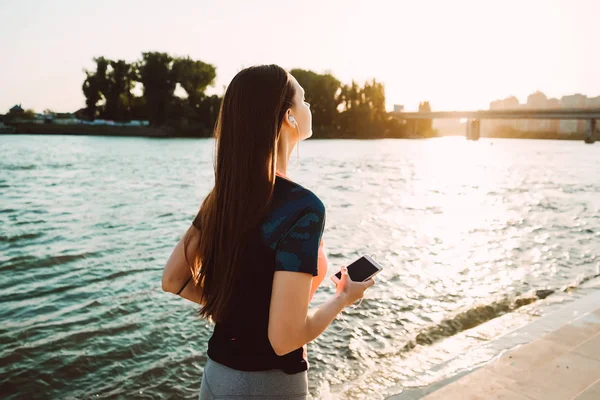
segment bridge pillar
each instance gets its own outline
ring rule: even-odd
[[[595,142],[593,137],[596,130],[596,120],[594,119],[590,119],[588,123],[587,129],[585,137],[585,142],[587,143],[591,143]]]
[[[476,119],[471,119],[467,121],[467,127],[466,136],[467,140],[479,140],[480,136],[480,120]]]

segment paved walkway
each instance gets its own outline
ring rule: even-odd
[[[390,399],[459,400],[481,399],[490,400],[600,400],[600,300],[600,296],[596,295],[587,298],[587,309],[574,310],[578,304],[565,309],[552,323],[556,324],[557,319],[572,316],[568,321],[527,343],[510,350],[491,363],[459,378],[433,392],[426,390],[419,394],[407,392]]]
[[[600,303],[597,310],[578,319],[530,343],[510,351],[494,362],[448,385],[425,397],[424,400],[458,399],[549,400],[600,400]]]

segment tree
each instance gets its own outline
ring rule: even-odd
[[[31,120],[35,119],[36,112],[32,109],[26,109],[19,117],[20,119],[27,120]]]
[[[405,138],[409,137],[408,130],[409,127],[406,121],[401,121],[394,117],[390,117],[387,122],[385,132],[385,137],[392,138]]]
[[[211,96],[205,96],[199,105],[198,110],[198,116],[203,126],[204,130],[209,137],[211,135],[215,126],[218,116],[222,99],[219,95],[213,95]]]
[[[366,82],[362,88],[354,81],[349,85],[343,85],[339,96],[342,110],[339,116],[339,125],[341,130],[351,137],[362,138],[385,137],[390,126],[389,121],[390,118],[385,109],[385,90],[383,84],[373,80]]]
[[[82,90],[86,99],[86,109],[89,120],[94,120],[98,114],[97,104],[102,98],[102,93],[106,90],[107,82],[106,74],[109,62],[103,56],[98,58],[94,58],[94,62],[96,63],[96,72],[91,72],[85,69],[86,78],[82,86]]]
[[[175,74],[173,70],[173,58],[166,53],[154,52],[146,52],[142,54],[142,60],[137,63],[138,80],[143,84],[143,95],[151,124],[156,126],[165,125],[169,116],[169,112],[174,100],[174,92],[177,82]]]
[[[175,59],[173,65],[173,73],[176,80],[186,92],[188,96],[188,104],[194,109],[198,109],[205,96],[204,91],[213,84],[216,77],[216,67],[210,64],[205,63],[201,61],[196,61],[187,57]]]
[[[101,97],[101,93],[98,87],[98,79],[96,75],[89,72],[90,71],[85,71],[87,76],[82,86],[82,90],[86,99],[86,114],[90,120],[95,120],[97,113],[97,104]]]
[[[360,105],[360,88],[358,84],[353,80],[351,85],[346,85],[342,86],[339,96],[339,100],[342,106],[343,111],[347,111],[351,109]]]
[[[93,72],[85,70],[86,77],[81,88],[86,98],[86,113],[91,120],[99,116],[112,120],[149,119],[152,126],[168,126],[180,134],[195,136],[208,136],[212,133],[218,114],[222,99],[217,95],[207,96],[205,92],[215,81],[217,69],[213,65],[186,57],[175,58],[166,53],[158,52],[144,52],[140,60],[130,63],[123,60],[112,61],[103,57],[94,58],[96,68]],[[373,79],[361,85],[354,81],[344,86],[330,73],[320,74],[310,70],[294,69],[290,72],[306,90],[306,99],[311,105],[315,137],[350,137],[355,138],[404,137],[408,126],[390,117],[385,109],[385,89],[383,84]],[[186,92],[188,98],[179,98],[174,95],[177,84]],[[144,94],[140,97],[133,96],[134,86],[140,83]],[[431,123],[425,121],[419,131],[431,131]],[[420,107],[430,109],[429,103],[425,102]]]
[[[382,125],[387,119],[387,113],[385,109],[385,87],[374,79],[372,81],[366,82],[362,90],[362,99],[369,107],[371,111],[370,116],[371,121],[378,129],[382,129]]]
[[[117,121],[122,121],[130,119],[130,109],[132,101],[131,97],[132,81],[134,77],[134,73],[132,65],[123,60],[109,61],[111,68],[106,76],[106,82],[103,94],[106,100],[104,111],[104,118]]]

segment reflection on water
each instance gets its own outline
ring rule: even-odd
[[[345,322],[339,320],[309,347],[311,392],[319,397],[380,398],[387,388],[424,383],[425,378],[450,369],[446,361],[513,325],[533,318],[521,307],[598,274],[600,243],[600,147],[577,142],[497,140],[468,142],[460,137],[425,141],[383,140],[310,140],[300,144],[300,162],[293,156],[289,176],[317,193],[326,204],[328,217],[324,239],[332,274],[362,254],[375,254],[385,267],[360,307],[345,311]],[[194,317],[196,306],[160,291],[160,273],[169,253],[212,186],[212,140],[160,140],[133,138],[2,136],[0,143],[0,269],[2,273],[0,307],[0,392],[22,397],[163,397],[192,398],[197,395],[211,325]],[[335,292],[328,278],[313,299],[316,306]],[[466,329],[508,312],[490,328]],[[473,350],[473,362],[482,356]]]

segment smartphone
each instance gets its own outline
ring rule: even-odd
[[[381,271],[383,267],[369,256],[364,254],[362,257],[347,266],[347,271],[350,279],[354,281],[365,281],[371,278],[377,274]],[[331,280],[335,283],[338,284],[341,278],[341,271],[331,276]]]

